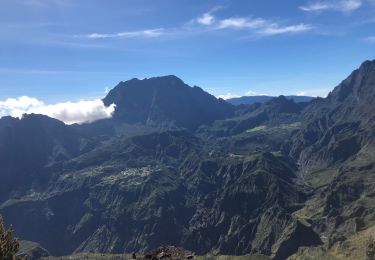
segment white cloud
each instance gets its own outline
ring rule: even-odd
[[[83,37],[85,38],[94,39],[119,38],[152,38],[162,36],[165,32],[166,31],[162,28],[157,28],[159,29],[153,29],[136,31],[122,32],[111,34],[91,33],[93,34],[85,35]],[[78,36],[78,37],[82,37],[82,36]]]
[[[35,98],[24,96],[17,98],[10,98],[0,102],[0,116],[6,116],[8,115],[21,118],[23,114],[28,114],[33,113],[46,115],[50,117],[58,119],[68,124],[91,122],[101,119],[111,117],[115,109],[115,105],[113,104],[107,108],[100,99],[88,101],[68,102],[47,105],[43,102]]]
[[[212,14],[223,8],[222,6],[216,6],[209,11],[205,13],[199,17],[191,21],[203,25],[212,25],[215,21],[216,19],[214,15]]]
[[[317,97],[321,97],[325,98],[331,90],[332,89],[321,88],[318,88],[314,89],[306,89],[298,92],[292,95],[301,96],[306,96]]]
[[[300,9],[304,11],[310,12],[315,11],[321,11],[331,9],[333,7],[332,5],[328,3],[316,2],[317,3],[312,3],[304,6],[300,6]]]
[[[287,26],[281,26],[277,24],[271,24],[265,27],[258,31],[258,33],[265,35],[273,35],[289,33],[297,33],[306,31],[310,30],[314,28],[312,25],[301,23],[303,24],[299,24]]]
[[[231,17],[223,19],[217,19],[211,11],[204,14],[200,17],[194,20],[199,24],[206,26],[213,30],[229,29],[242,30],[247,30],[254,33],[259,35],[268,36],[280,34],[297,33],[301,32],[308,31],[314,28],[312,25],[302,23],[298,24],[284,25],[277,23],[277,22],[262,18],[240,17]]]
[[[205,25],[210,25],[214,23],[215,19],[215,17],[210,13],[206,13],[204,14],[200,17],[198,17],[196,21],[200,24]]]
[[[133,31],[129,31],[114,33],[99,33],[95,32],[90,34],[82,35],[76,35],[73,37],[92,40],[120,38],[155,38],[163,36],[173,36],[185,34],[191,34],[195,32],[200,33],[202,32],[202,27],[204,28],[203,32],[228,29],[241,30],[246,30],[251,33],[264,36],[268,36],[280,34],[300,33],[301,32],[308,31],[314,28],[312,25],[302,23],[296,24],[282,24],[275,21],[259,17],[229,17],[221,19],[217,18],[215,13],[224,7],[218,6],[187,22],[184,26],[175,28],[161,28]],[[193,26],[199,25],[198,29]]]
[[[4,116],[8,115],[16,117],[20,117],[27,111],[44,105],[43,102],[42,102],[37,99],[25,96],[23,96],[16,99],[14,98],[9,98],[3,101],[0,101],[0,116]]]
[[[248,91],[243,95],[240,95],[232,93],[229,93],[217,96],[217,98],[221,98],[225,100],[233,98],[238,98],[244,96],[269,96],[269,95],[264,93],[260,93],[253,91],[250,90]]]
[[[363,5],[362,0],[334,0],[330,1],[324,1],[310,2],[309,4],[302,6],[300,6],[300,9],[307,12],[319,12],[329,10],[337,11],[346,13],[350,13],[358,9]]]
[[[245,95],[248,96],[268,96],[268,94],[260,93],[253,91],[250,90],[246,92]]]
[[[220,21],[218,27],[222,29],[226,28],[243,29],[243,28],[254,29],[259,28],[266,25],[267,21],[261,18],[257,18],[253,19],[240,17],[238,18],[232,18],[224,19]]]
[[[233,98],[237,98],[242,96],[235,94],[231,93],[227,93],[227,94],[217,96],[217,98],[221,98],[225,100]]]
[[[341,4],[338,10],[344,11],[345,12],[349,12],[354,11],[358,9],[362,6],[362,1],[360,0],[344,0],[346,1],[341,1]]]

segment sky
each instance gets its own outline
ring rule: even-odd
[[[247,95],[296,95],[325,96],[364,61],[375,59],[375,0],[228,0],[28,0],[0,0],[0,116],[7,115],[18,116],[25,112],[40,112],[63,120],[69,123],[91,120],[94,107],[104,117],[110,115],[114,108],[100,107],[100,99],[119,82],[134,78],[144,78],[174,74],[192,86],[197,85],[215,96],[224,98]],[[60,116],[71,111],[73,118],[67,119]]]

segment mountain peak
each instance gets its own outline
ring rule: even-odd
[[[270,102],[272,102],[272,101],[276,103],[285,103],[294,102],[293,100],[289,99],[288,99],[283,95],[281,95],[271,100]]]
[[[345,100],[352,102],[357,102],[362,103],[366,102],[371,101],[375,98],[375,60],[371,61],[367,60],[368,61],[363,62],[359,68],[351,73],[351,75],[347,78],[332,91],[328,96],[328,100],[335,102],[341,102]]]
[[[285,96],[282,95],[280,96],[272,99],[264,104],[264,107],[271,111],[273,111],[277,113],[297,113],[301,111],[306,104],[304,103],[297,103],[292,99],[290,99]]]
[[[366,61],[362,63],[359,69],[362,70],[360,69],[364,70],[367,70],[372,69],[370,70],[375,70],[375,60],[366,60]]]
[[[135,78],[125,81],[121,81],[117,86],[126,86],[126,85],[138,83],[143,82],[160,82],[167,83],[182,84],[186,84],[180,78],[174,75],[166,75],[164,76],[160,76],[148,78],[141,79]]]
[[[149,78],[148,80],[163,80],[174,81],[178,82],[183,83],[182,79],[181,79],[178,77],[174,75],[164,75],[166,76],[161,76]]]
[[[116,103],[116,109],[114,115],[114,119],[130,123],[140,123],[150,125],[184,127],[192,130],[197,128],[202,124],[208,124],[218,119],[222,119],[231,115],[234,113],[234,108],[229,104],[222,100],[217,99],[200,88],[196,87],[193,88],[186,84],[179,78],[173,75],[166,75],[168,76],[155,77],[141,80],[137,79],[121,82],[113,89],[108,94],[103,101],[106,106]]]

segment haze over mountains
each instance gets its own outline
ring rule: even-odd
[[[373,101],[375,97],[375,61],[366,61],[326,97],[298,103],[283,96],[261,103],[237,106],[216,98],[197,87],[190,87],[174,75],[142,80],[134,79],[120,83],[102,100],[106,106],[116,105],[113,117],[82,125],[67,125],[55,119],[39,115],[28,115],[20,119],[6,117],[0,118],[0,211],[6,222],[14,225],[16,233],[21,239],[38,242],[53,255],[66,255],[79,252],[95,252],[116,253],[146,251],[162,245],[181,246],[198,254],[261,254],[273,259],[302,259],[307,256],[340,258],[340,253],[361,258],[366,252],[356,241],[363,241],[375,228],[375,111]]]

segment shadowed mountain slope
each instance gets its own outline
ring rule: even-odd
[[[226,153],[225,149],[208,144],[186,132],[164,131],[141,136],[137,136],[109,143],[86,154],[64,163],[58,168],[52,167],[48,173],[51,177],[46,185],[47,189],[37,189],[31,194],[5,202],[0,208],[6,219],[11,219],[22,237],[39,242],[53,254],[60,255],[74,252],[109,252],[116,253],[149,250],[162,244],[176,244],[201,254],[209,252],[243,254],[251,252],[260,252],[274,256],[279,259],[292,254],[299,246],[317,245],[321,241],[311,228],[299,222],[292,217],[292,212],[301,207],[305,197],[302,186],[297,185],[296,166],[286,157],[263,153],[237,157]],[[310,234],[309,238],[296,240],[292,250],[285,243],[290,238],[300,237],[303,233]],[[56,232],[65,235],[56,237]],[[248,243],[238,243],[238,241],[248,241]]]
[[[356,236],[357,233],[366,233],[366,230],[374,226],[375,220],[375,129],[374,125],[375,111],[374,107],[375,91],[375,61],[366,61],[346,79],[330,93],[326,99],[319,99],[312,102],[305,110],[303,127],[293,139],[291,154],[300,163],[301,175],[307,184],[314,188],[313,196],[306,202],[306,206],[295,214],[300,218],[309,220],[315,231],[319,233],[328,248],[334,246],[341,247],[342,242],[347,240],[352,242],[356,239],[366,239]],[[309,254],[309,250],[301,252]]]
[[[175,76],[166,76],[141,80],[133,79],[125,82],[121,82],[112,90],[108,94],[104,99],[105,105],[116,104],[114,119],[123,121],[129,123],[139,123],[156,126],[174,127],[181,127],[193,130],[204,124],[209,124],[216,120],[232,116],[234,112],[234,107],[223,100],[218,99],[204,91],[198,87],[191,87]]]
[[[361,148],[373,142],[375,135],[374,125],[375,113],[374,105],[375,93],[375,61],[366,61],[346,79],[330,93],[326,99],[318,99],[313,101],[303,112],[304,126],[298,136],[293,139],[294,145],[291,153],[294,157],[299,156],[300,161],[307,167],[310,165],[321,163],[329,164],[345,160],[359,152]]]
[[[0,201],[7,199],[9,191],[22,194],[26,189],[30,188],[32,183],[38,179],[38,175],[41,169],[46,165],[65,160],[71,158],[88,151],[94,147],[95,143],[90,137],[82,135],[60,121],[45,116],[44,115],[26,115],[21,119],[6,117],[0,118],[0,174],[1,178],[0,187]]]
[[[282,96],[261,104],[233,106],[215,98],[197,87],[191,88],[174,76],[122,82],[104,100],[107,106],[115,102],[117,106],[114,118],[80,126],[67,126],[56,120],[33,115],[20,120],[7,117],[0,120],[0,175],[5,181],[0,210],[6,221],[14,224],[16,233],[26,240],[36,241],[54,255],[84,252],[128,253],[138,251],[144,252],[163,245],[181,246],[198,254],[263,254],[274,259],[286,259],[290,257],[310,257],[309,253],[316,252],[321,256],[341,247],[350,256],[353,250],[345,248],[346,243],[356,244],[356,238],[363,242],[375,225],[375,106],[375,61],[367,61],[331,92],[327,98],[319,98],[307,103],[296,103]],[[30,176],[13,182],[8,176]]]

